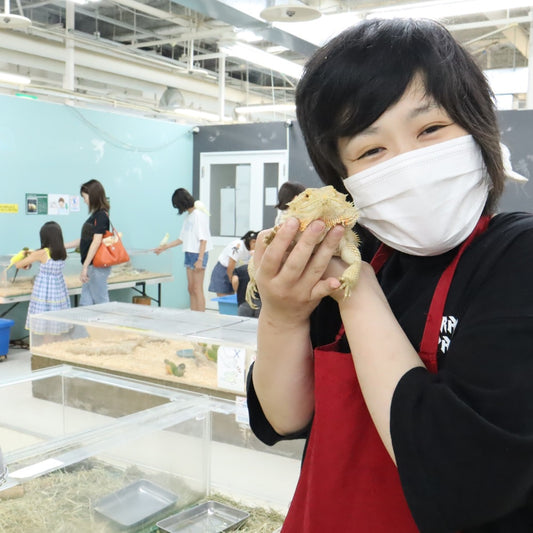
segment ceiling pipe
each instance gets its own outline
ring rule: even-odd
[[[177,4],[202,14],[215,20],[222,21],[234,27],[245,29],[250,29],[265,40],[285,47],[307,57],[313,54],[319,48],[314,44],[280,29],[274,27],[269,23],[233,7],[220,0],[170,0],[172,4]],[[266,1],[261,3],[266,7]],[[246,1],[241,4],[247,5]]]
[[[220,118],[220,120],[224,120],[225,112],[224,114],[225,106],[225,56],[221,54],[219,58],[218,85],[219,89],[218,98],[219,109],[218,113]]]
[[[74,55],[75,51],[74,46],[74,39],[72,34],[75,28],[75,11],[74,2],[67,0],[66,5],[65,36],[65,67],[63,79],[63,87],[64,89],[73,91],[75,87],[74,82],[74,74],[75,70]]]
[[[180,73],[154,59],[153,64],[148,58],[142,62],[137,58],[137,62],[124,60],[114,56],[114,50],[110,48],[110,55],[106,55],[101,45],[98,52],[89,49],[77,48],[76,53],[76,78],[87,79],[98,83],[114,85],[118,89],[126,90],[134,86],[144,86],[146,91],[161,92],[167,87],[174,87],[192,95],[200,93],[205,99],[212,102],[211,109],[220,109],[220,86],[187,73]],[[24,67],[54,72],[59,76],[63,76],[66,59],[65,47],[59,42],[37,40],[19,32],[0,32],[0,53],[6,62]],[[242,102],[242,90],[224,86],[224,100],[230,105]],[[252,96],[253,101],[260,103],[266,99],[263,95]],[[35,56],[35,49],[39,49],[40,57]]]
[[[526,105],[528,109],[533,109],[533,37],[532,39],[533,33],[531,33],[533,30],[533,9],[529,13],[529,47],[528,60],[527,85]]]

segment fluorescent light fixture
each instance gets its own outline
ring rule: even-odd
[[[201,119],[211,121],[220,121],[220,116],[217,114],[207,112],[190,108],[176,108],[172,110],[176,114],[188,117]]]
[[[448,0],[446,1],[428,1],[402,5],[401,8],[391,6],[369,10],[366,18],[393,18],[397,17],[408,18],[429,18],[436,19],[480,13],[505,10],[531,6],[531,0],[506,0],[503,4],[501,0]]]
[[[329,15],[324,15],[320,18],[312,21],[298,24],[294,24],[289,22],[281,23],[273,23],[274,27],[295,36],[310,42],[318,46],[321,46],[335,36],[347,28],[352,26],[362,20],[364,14],[361,10],[356,12],[345,12]]]
[[[236,34],[236,36],[238,39],[248,43],[258,42],[263,40],[264,39],[253,32],[254,31],[248,30],[238,30]]]
[[[19,85],[27,85],[31,83],[31,79],[29,77],[21,75],[4,72],[0,72],[0,82],[5,82],[14,84]]]
[[[273,45],[275,46],[270,46],[266,48],[266,52],[272,54],[278,54],[289,50],[285,47],[280,45]]]
[[[247,114],[276,112],[287,113],[294,113],[296,109],[295,104],[267,104],[263,105],[258,105],[240,106],[235,108],[235,112],[238,114]]]
[[[286,75],[297,79],[301,77],[303,70],[303,66],[288,60],[273,55],[251,46],[241,43],[233,43],[231,44],[221,44],[218,50],[228,56],[242,59],[248,62]]]

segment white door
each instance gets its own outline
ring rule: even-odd
[[[212,269],[216,264],[218,256],[226,244],[250,230],[258,231],[273,226],[276,215],[277,191],[280,185],[287,180],[288,154],[286,150],[275,151],[215,152],[200,154],[200,175],[199,198],[206,206],[210,213],[210,226],[214,248],[210,253],[205,279],[206,292]],[[214,294],[208,293],[208,307],[216,309],[216,304],[210,301]]]

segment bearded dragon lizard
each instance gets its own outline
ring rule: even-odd
[[[356,233],[352,231],[359,215],[356,207],[346,199],[346,195],[338,192],[332,185],[320,188],[308,188],[288,203],[288,208],[282,213],[281,222],[290,217],[295,217],[300,221],[299,231],[303,232],[313,220],[322,220],[325,224],[326,231],[337,225],[344,225],[345,231],[334,255],[338,256],[349,265],[340,278],[341,284],[340,288],[344,290],[345,298],[349,296],[352,288],[358,280],[361,263],[361,258],[359,250],[359,239]],[[255,268],[252,257],[249,262],[248,269],[250,279],[246,293],[246,300],[253,309],[258,307],[252,302],[258,295],[255,277]],[[278,225],[266,237],[264,242],[268,245],[272,241],[280,226]]]

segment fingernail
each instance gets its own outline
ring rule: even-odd
[[[321,233],[323,232],[325,227],[325,223],[324,222],[320,220],[316,220],[311,223],[311,230],[315,233]]]
[[[299,226],[299,222],[296,218],[292,217],[289,217],[285,222],[286,225],[288,229],[292,230],[298,228]]]

